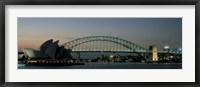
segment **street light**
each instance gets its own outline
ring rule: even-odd
[[[165,46],[164,49],[169,49],[169,46]]]
[[[170,47],[168,46],[164,46],[164,52],[165,52],[169,53],[170,49]]]

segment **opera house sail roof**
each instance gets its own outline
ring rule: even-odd
[[[70,50],[64,48],[64,46],[60,46],[60,48],[58,44],[59,40],[58,40],[54,42],[53,43],[53,39],[51,39],[46,41],[40,46],[40,50],[35,50],[31,48],[25,48],[22,50],[24,54],[18,54],[21,55],[17,57],[23,58],[21,57],[30,58],[47,58],[52,59],[59,58],[70,57]],[[67,57],[66,55],[67,53]]]
[[[56,57],[56,53],[57,49],[59,46],[58,45],[58,41],[55,42],[49,45],[47,49],[45,51],[45,55],[46,53],[49,57],[54,58]]]
[[[41,51],[45,52],[46,49],[53,43],[53,39],[49,39],[51,40],[48,40],[41,45],[40,48]]]

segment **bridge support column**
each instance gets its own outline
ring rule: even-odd
[[[112,52],[112,54],[114,58],[113,57],[112,61],[116,61],[117,60],[116,56],[117,57],[116,53],[117,54],[116,52]]]
[[[147,53],[142,53],[143,58],[144,56],[144,60],[146,63],[147,59]]]
[[[80,63],[80,52],[77,52],[77,61],[76,59],[77,63]]]

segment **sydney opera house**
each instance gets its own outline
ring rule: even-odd
[[[31,48],[24,48],[21,53],[20,51],[18,54],[18,58],[21,59],[33,58],[34,59],[60,59],[67,58],[71,58],[71,55],[70,54],[71,50],[69,49],[65,49],[64,46],[59,46],[58,44],[59,40],[58,40],[54,42],[53,43],[53,39],[51,39],[47,41],[42,44],[39,49],[41,50],[35,50]]]

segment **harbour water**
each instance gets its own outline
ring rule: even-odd
[[[61,66],[43,66],[27,65],[18,65],[18,69],[182,69],[182,63],[86,63],[83,65],[77,65]]]

